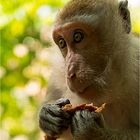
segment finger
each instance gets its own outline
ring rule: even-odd
[[[61,117],[65,119],[71,118],[70,117],[70,115],[66,112],[64,111],[56,105],[51,105],[50,107],[49,105],[46,109],[47,113],[51,114],[53,116]]]
[[[70,103],[69,99],[63,98],[61,98],[57,100],[55,104],[60,106],[61,107],[67,104],[71,104]]]
[[[78,128],[79,126],[80,124],[81,126],[81,123],[79,123],[84,121],[84,119],[81,114],[81,111],[76,111],[73,117],[72,118],[72,123],[74,126],[74,127]]]
[[[62,110],[58,107],[55,105],[49,105],[47,108],[45,107],[42,108],[40,113],[39,115],[40,119],[46,120],[47,121],[55,125],[61,124],[61,126],[65,126],[69,124],[70,122],[70,115]]]
[[[68,127],[63,127],[59,126],[59,127],[50,123],[51,122],[45,121],[45,122],[44,124],[44,120],[40,119],[39,122],[40,128],[46,133],[52,136],[54,136],[54,135],[62,133],[63,130],[67,128]]]
[[[53,104],[49,104],[43,107],[42,108],[40,112],[41,112],[41,115],[46,116],[47,114],[48,113],[55,117],[56,116],[57,117],[61,117],[65,119],[66,118],[67,120],[70,116],[67,112],[63,111],[58,105]]]

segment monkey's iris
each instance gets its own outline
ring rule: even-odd
[[[81,42],[84,36],[83,37],[83,33],[79,32],[76,32],[73,37],[74,38],[74,42],[78,43]]]
[[[66,43],[64,39],[62,38],[61,38],[58,43],[59,43],[59,47],[62,49],[66,47]]]

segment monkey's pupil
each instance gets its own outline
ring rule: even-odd
[[[78,43],[83,39],[83,37],[82,33],[75,33],[74,36],[74,40],[77,44]]]
[[[60,39],[59,41],[59,45],[62,49],[63,48],[66,46],[66,43],[64,39]]]

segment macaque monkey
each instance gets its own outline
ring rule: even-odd
[[[130,14],[128,8],[128,1],[123,1],[119,2],[116,0],[72,0],[57,14],[53,32],[53,38],[61,52],[63,57],[62,63],[56,65],[49,84],[49,88],[46,99],[40,111],[39,118],[39,124],[41,129],[50,136],[57,136],[58,134],[60,140],[128,140],[139,140],[139,44],[139,40],[131,32],[131,25]],[[105,107],[101,113],[93,112],[85,109],[77,111],[72,115],[62,110],[60,106],[70,103],[76,105],[83,103],[93,103],[96,107],[106,103]]]

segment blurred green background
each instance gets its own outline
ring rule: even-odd
[[[51,31],[54,19],[59,8],[63,7],[63,5],[69,0],[0,0],[0,140],[44,140],[43,138],[44,134],[39,130],[38,125],[38,112],[39,108],[47,90],[48,78],[51,72],[51,66],[50,61],[55,57],[54,53],[51,49],[52,43],[51,35]],[[133,31],[139,33],[140,33],[140,15],[139,17],[140,9],[140,5],[134,2],[138,0],[134,0],[130,5],[132,15]]]

